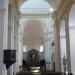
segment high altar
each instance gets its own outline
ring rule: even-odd
[[[26,66],[25,68],[27,69],[24,69],[16,74],[17,75],[62,75],[62,73],[56,72],[46,71],[46,66],[45,68],[46,64],[45,66],[45,60],[40,60],[39,53],[37,50],[33,49],[32,49],[29,51],[28,51],[27,55],[28,53],[27,59],[29,59],[25,62]]]

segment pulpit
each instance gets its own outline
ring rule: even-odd
[[[7,69],[13,64],[16,62],[16,50],[7,49],[9,50],[4,50],[3,58],[3,62],[6,66],[6,70]]]

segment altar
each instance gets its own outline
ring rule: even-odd
[[[28,58],[27,63],[28,67],[40,67],[40,64],[39,53],[37,50],[33,49],[28,52],[27,60]]]
[[[27,58],[28,60],[24,63],[27,63],[26,66],[27,64],[26,68],[24,68],[19,72],[15,75],[63,75],[63,74],[58,72],[52,71],[47,71],[45,65],[45,58],[44,60],[40,60],[39,58],[39,54],[38,50],[33,49],[29,51],[28,51],[27,55],[28,54]]]
[[[31,72],[35,73],[40,72],[40,67],[30,67],[30,72]]]

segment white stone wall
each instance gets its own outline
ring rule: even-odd
[[[74,36],[75,32],[75,27],[74,29],[70,29],[70,43],[71,55],[71,59],[72,71],[74,74],[75,75],[75,34]]]
[[[6,0],[0,0],[0,9],[5,9],[6,7],[6,3],[5,5]]]

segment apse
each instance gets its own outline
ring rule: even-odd
[[[29,22],[29,19],[26,23],[25,27],[24,28],[24,37],[34,38],[38,38],[43,37],[44,32],[44,28],[41,22],[37,20],[30,20]]]

